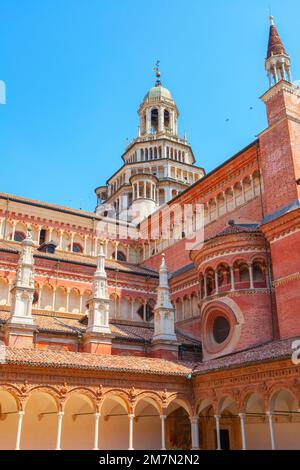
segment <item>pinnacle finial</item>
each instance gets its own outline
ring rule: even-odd
[[[274,20],[274,18],[271,14],[269,18],[270,22],[270,25],[273,26],[275,25]]]
[[[156,86],[157,86],[161,85],[160,76],[161,78],[161,73],[159,68],[160,66],[160,60],[157,60],[155,65],[152,70],[155,71],[156,78],[157,78],[156,82]]]

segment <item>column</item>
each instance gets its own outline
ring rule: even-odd
[[[73,252],[73,248],[74,238],[75,234],[73,233],[71,233],[71,240],[70,247],[70,251]]]
[[[244,188],[243,181],[240,182],[241,186],[242,194],[242,198],[243,202],[246,202],[245,196],[245,192]]]
[[[143,321],[146,322],[146,300],[144,300],[143,307]]]
[[[11,240],[14,240],[16,227],[16,222],[13,222],[13,227],[12,231]]]
[[[135,418],[134,414],[130,414],[128,415],[129,419],[129,446],[128,450],[134,450],[133,445],[133,430],[134,416]]]
[[[94,437],[94,445],[93,450],[99,450],[99,421],[101,414],[97,412],[95,414],[95,420]]]
[[[161,420],[161,450],[166,450],[165,433],[165,426],[166,416],[164,415],[162,415],[160,416]]]
[[[60,230],[60,234],[59,245],[59,249],[62,249],[63,247],[63,232],[64,234],[63,230]]]
[[[146,134],[150,134],[151,126],[151,110],[149,107],[146,111]]]
[[[131,302],[131,320],[134,320],[134,300],[132,297]]]
[[[38,246],[40,242],[40,235],[42,228],[41,226],[38,226],[37,237],[37,242]]]
[[[205,274],[204,276],[204,298],[208,297],[207,296],[207,278]]]
[[[57,435],[56,446],[56,450],[61,450],[61,440],[62,424],[62,420],[64,415],[64,411],[63,413],[62,411],[57,413],[58,419]]]
[[[252,175],[251,174],[249,178],[250,178],[252,193],[253,199],[255,196],[255,192],[254,181]]]
[[[18,424],[17,428],[16,445],[15,450],[20,450],[20,444],[22,428],[22,424],[24,415],[24,411],[19,411],[18,414]]]
[[[231,279],[231,291],[234,291],[235,289],[235,282],[234,269],[231,265],[230,269]]]
[[[51,241],[52,237],[53,227],[50,227],[48,235],[48,241]]]
[[[56,295],[56,289],[54,286],[53,290],[53,294],[52,305],[52,310],[55,311]]]
[[[217,446],[217,450],[222,450],[221,447],[220,430],[220,417],[219,415],[215,415],[216,427]]]
[[[223,192],[224,201],[225,209],[226,214],[228,210],[227,200],[227,196],[226,192]]]
[[[162,132],[164,129],[164,108],[160,107],[158,110],[158,132]]]
[[[42,287],[40,286],[38,290],[38,302],[37,307],[40,308],[41,306],[41,301],[42,291]]]
[[[237,207],[236,200],[235,190],[234,186],[232,186],[233,200],[233,207],[235,208]]]
[[[70,290],[68,287],[67,292],[66,307],[66,311],[69,312],[69,298]]]
[[[190,417],[191,427],[192,448],[192,450],[197,450],[200,448],[199,441],[199,427],[198,425],[199,421],[199,417],[197,416],[192,416],[194,417]]]
[[[269,424],[270,434],[271,442],[271,446],[272,450],[274,450],[276,449],[275,442],[275,438],[273,422],[273,417],[272,413],[268,411],[266,414],[268,416]]]
[[[239,413],[241,428],[242,446],[242,450],[246,450],[246,442],[245,427],[245,423],[244,418],[245,420],[245,414],[241,413]]]
[[[3,227],[4,219],[1,219],[0,222],[0,239],[3,239],[4,237],[3,231]]]
[[[119,242],[115,242],[115,252],[114,257],[116,261],[117,259],[117,255]]]
[[[250,289],[253,289],[254,288],[253,273],[253,267],[252,263],[250,264],[249,265],[249,269],[250,285]]]
[[[80,299],[79,312],[81,313],[82,312],[83,302],[83,295],[84,294],[80,293]]]
[[[13,283],[11,278],[9,278],[8,282],[8,286],[7,301],[7,305],[10,305],[11,301],[11,291],[12,285]]]
[[[87,239],[88,235],[86,234],[85,233],[84,240],[84,254],[87,254]]]
[[[219,272],[215,271],[215,294],[218,294],[219,292],[218,277],[218,273]]]

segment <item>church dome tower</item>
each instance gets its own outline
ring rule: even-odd
[[[185,136],[183,138],[178,135],[178,123],[179,111],[170,91],[162,85],[160,77],[159,62],[155,66],[156,80],[155,85],[147,92],[138,110],[139,119],[138,136],[128,144],[122,157],[124,164],[107,182],[106,186],[100,186],[96,188],[98,213],[103,213],[103,204],[109,205],[107,212],[111,215],[113,211],[117,218],[138,223],[176,196],[183,190],[204,176],[204,170],[194,165],[195,159],[193,152]]]

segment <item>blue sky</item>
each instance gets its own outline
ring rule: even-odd
[[[268,35],[268,18],[270,5],[281,37],[292,59],[293,79],[300,79],[299,36],[300,4],[298,0],[210,0],[159,0],[155,2],[142,0],[0,0],[0,79],[5,81],[7,88],[7,105],[0,105],[0,129],[1,191],[78,208],[94,210],[95,204],[94,188],[102,184],[120,166],[126,140],[136,136],[138,122],[137,109],[145,94],[155,81],[152,70],[156,58],[160,59],[163,85],[170,89],[181,113],[179,128],[181,135],[186,131],[199,165],[209,171],[252,141],[258,133],[266,127],[265,109],[259,98],[267,88],[267,80],[264,69]]]

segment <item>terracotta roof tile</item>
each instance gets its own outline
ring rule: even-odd
[[[134,356],[100,355],[96,355],[88,353],[63,352],[59,351],[48,350],[13,348],[5,347],[5,360],[0,364],[13,364],[27,366],[45,367],[55,369],[62,368],[118,372],[125,372],[141,374],[152,374],[174,376],[185,376],[191,372],[192,363],[188,363],[174,362],[161,359],[149,358],[145,358]]]
[[[49,313],[44,315],[40,314],[34,314],[34,319],[40,333],[41,332],[72,335],[75,336],[82,335],[86,329],[86,322],[82,322],[82,318],[68,318],[50,315]],[[138,342],[151,342],[153,335],[153,325],[145,326],[141,326],[137,324],[125,324],[121,323],[119,324],[114,322],[110,325],[113,336],[115,340],[122,340]],[[177,332],[178,341],[183,344],[200,344],[197,340],[192,339],[180,332]],[[5,311],[6,312],[0,312],[0,325],[4,323],[9,317],[9,313]]]
[[[203,362],[197,366],[194,372],[199,374],[222,369],[233,368],[243,365],[250,365],[253,363],[262,363],[280,359],[291,358],[292,352],[292,346],[293,339],[287,339],[289,340],[276,341],[254,347],[250,349],[215,359]]]
[[[271,25],[270,28],[268,45],[267,58],[269,58],[273,55],[278,55],[283,54],[287,55],[287,54],[283,45],[280,38],[275,25]]]
[[[40,252],[36,247],[34,254],[36,257],[57,260],[79,263],[85,265],[94,266],[96,269],[96,257],[83,255],[81,254],[64,251],[60,251],[55,253],[48,253]],[[143,266],[117,260],[111,259],[106,259],[105,263],[107,269],[118,270],[122,272],[126,272],[136,274],[141,274],[147,276],[158,278],[158,272],[152,269]],[[10,251],[14,253],[19,253],[21,250],[21,244],[19,243],[8,241],[0,241],[0,250]]]

